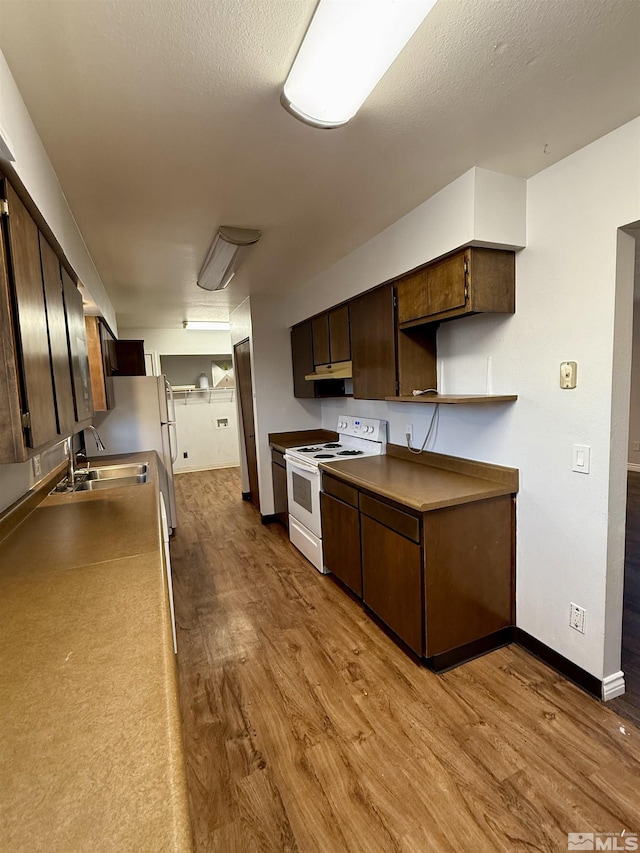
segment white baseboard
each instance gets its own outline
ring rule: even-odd
[[[220,465],[199,467],[188,467],[174,468],[174,475],[182,473],[187,473],[210,470],[214,470],[226,468],[234,468],[239,467],[239,462],[228,462]]]
[[[640,464],[632,463],[627,463],[627,470],[630,471],[640,472]]]
[[[602,700],[606,702],[625,693],[625,680],[623,671],[619,671],[603,679],[602,684]]]

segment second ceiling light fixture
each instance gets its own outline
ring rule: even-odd
[[[284,86],[281,100],[284,107],[301,121],[322,128],[334,128],[345,124],[353,117],[399,54],[435,4],[436,0],[320,0]]]

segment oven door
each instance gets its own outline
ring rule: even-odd
[[[319,538],[321,538],[320,493],[320,470],[314,465],[293,459],[285,454],[287,478],[288,505],[289,513],[309,530]]]

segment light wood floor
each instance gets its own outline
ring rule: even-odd
[[[237,469],[177,475],[179,527],[171,546],[178,627],[180,687],[193,829],[198,851],[276,851],[460,853],[566,851],[568,832],[640,832],[640,731],[517,647],[500,650],[438,677],[409,660],[328,577],[321,576],[294,550],[279,525],[262,526],[255,508],[241,501]]]

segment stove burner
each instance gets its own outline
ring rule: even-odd
[[[332,449],[341,447],[342,445],[338,443],[328,443],[324,445],[325,450],[326,449]]]
[[[310,446],[312,447],[303,447],[298,449],[298,452],[305,453],[315,453],[319,452],[323,449],[320,447]]]
[[[352,450],[343,450],[338,452],[339,457],[340,456],[353,456],[362,455],[364,451],[360,450],[350,449]]]
[[[335,454],[329,453],[319,453],[314,456],[315,459],[331,459],[335,457]]]

